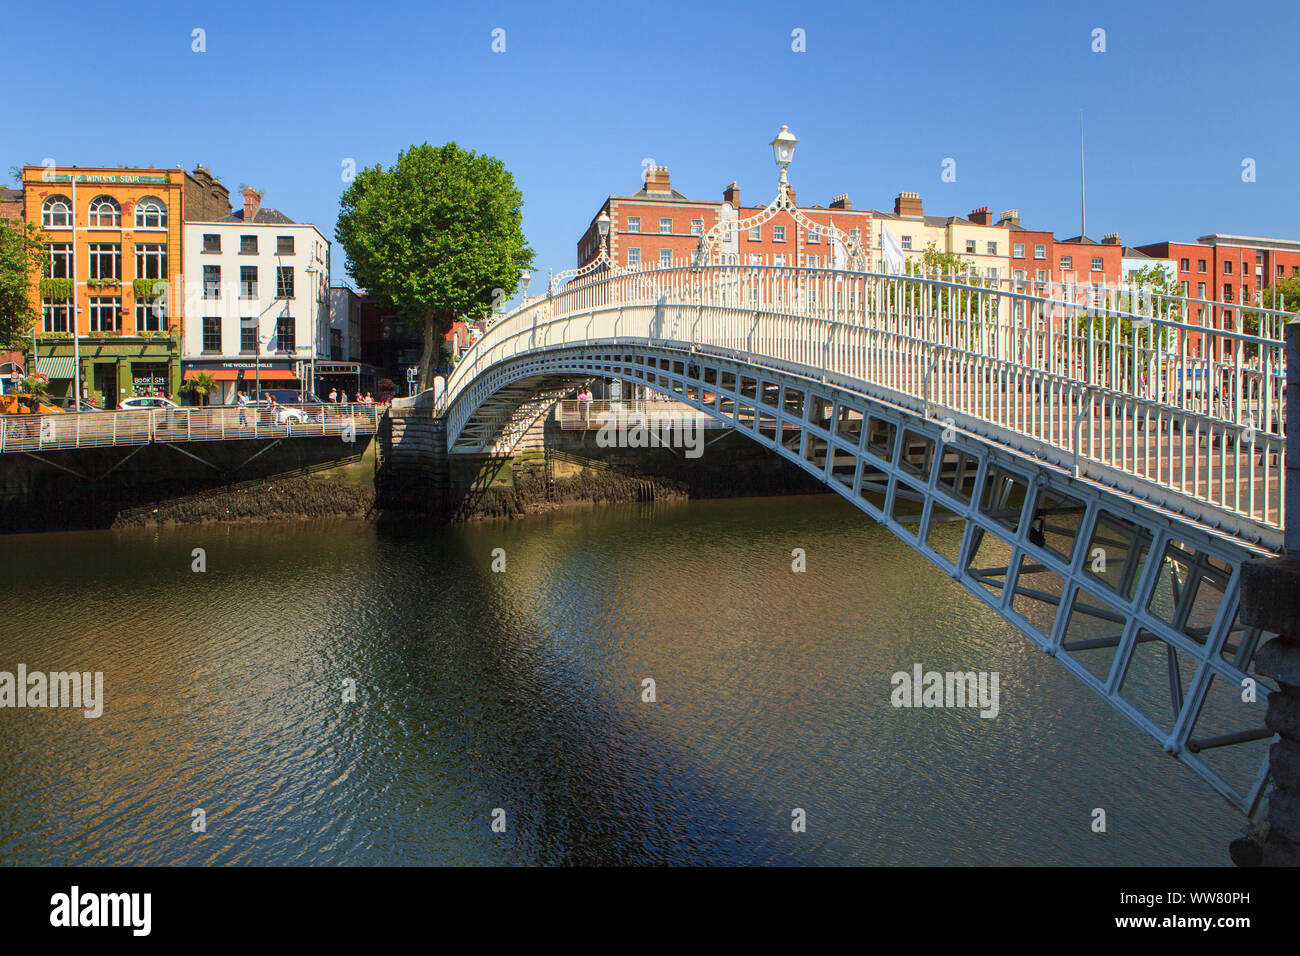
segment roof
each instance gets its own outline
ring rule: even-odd
[[[668,193],[660,192],[649,192],[644,187],[630,196],[611,196],[610,199],[620,199],[651,200],[685,202],[702,202],[698,200],[692,200],[673,188]]]
[[[23,190],[4,187],[0,187],[0,201],[14,201],[22,198],[23,194]]]
[[[1093,245],[1107,245],[1091,238],[1085,235],[1082,235],[1066,239],[1056,240],[1059,243],[1088,244]]]
[[[297,224],[291,219],[275,209],[267,207],[259,208],[251,221],[254,224]],[[245,222],[243,208],[217,221],[222,222]]]
[[[1151,259],[1155,258],[1137,248],[1125,246],[1122,249],[1122,255],[1126,258],[1146,258]]]
[[[915,217],[906,217],[893,213],[873,209],[869,211],[874,218],[878,218],[898,221],[913,222],[923,222],[925,226],[942,227],[955,224],[966,225],[978,225],[970,220],[959,216],[952,216],[948,217],[925,215],[919,219]],[[856,210],[844,210],[851,213]]]

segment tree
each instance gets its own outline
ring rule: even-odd
[[[41,316],[39,308],[34,305],[30,291],[33,279],[40,275],[45,237],[37,228],[27,222],[0,220],[0,348],[18,348]]]
[[[485,316],[504,293],[516,289],[521,271],[533,265],[534,251],[526,245],[522,229],[522,196],[501,160],[464,150],[454,142],[441,146],[419,145],[400,153],[395,164],[387,170],[378,165],[361,170],[342,195],[336,237],[346,252],[348,272],[369,292],[388,303],[423,330],[423,350],[420,367],[421,387],[429,388],[441,340],[457,318]]]
[[[206,404],[206,398],[218,388],[216,381],[210,373],[203,371],[199,371],[191,378],[186,380],[181,387],[182,391],[189,392],[199,397],[199,404]]]
[[[1272,285],[1259,290],[1259,300],[1257,304],[1261,309],[1294,312],[1300,308],[1300,274],[1289,277],[1280,277],[1275,279]],[[1243,323],[1242,331],[1254,335],[1260,334],[1260,326],[1261,312],[1255,309],[1242,309]],[[1280,335],[1280,329],[1269,329],[1268,335]]]

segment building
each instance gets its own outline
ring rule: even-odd
[[[0,219],[9,220],[23,220],[23,191],[19,189],[13,189],[5,187],[0,187]]]
[[[721,220],[739,221],[753,216],[766,206],[771,196],[760,205],[743,205],[738,184],[733,182],[724,189],[720,201],[692,200],[672,188],[666,167],[650,167],[643,188],[630,195],[607,197],[577,244],[578,266],[584,266],[597,258],[601,246],[596,221],[602,211],[610,216],[610,258],[623,269],[690,265],[702,235]],[[789,213],[783,212],[765,224],[748,229],[744,233],[723,231],[717,254],[722,263],[749,265],[830,267],[833,258],[831,244],[797,224]],[[847,233],[852,233],[865,246],[869,239],[871,212],[853,209],[847,195],[838,196],[829,207],[799,207],[800,212],[816,223],[832,224]]]
[[[185,221],[195,221],[204,222],[219,221],[231,215],[233,211],[227,187],[214,177],[211,172],[201,165],[196,165],[192,173],[187,174],[184,193],[184,211]]]
[[[1010,259],[1006,229],[993,223],[988,206],[972,210],[966,218],[958,216],[933,216],[924,214],[922,198],[915,192],[900,192],[895,199],[893,213],[873,210],[872,217],[878,228],[872,246],[878,270],[883,227],[887,227],[897,237],[905,258],[913,263],[912,267],[919,272],[926,248],[933,246],[937,252],[957,255],[974,268],[979,278],[996,280],[1006,278],[1010,273]]]
[[[261,205],[261,193],[245,186],[243,208],[216,221],[187,221],[184,225],[184,271],[188,321],[184,329],[182,352],[187,379],[204,370],[215,377],[221,389],[211,400],[231,403],[238,388],[254,393],[262,386],[311,391],[313,362],[330,354],[330,243],[315,225],[296,223],[281,212]]]
[[[345,286],[335,286],[330,289],[330,313],[328,361],[317,361],[317,394],[325,396],[331,388],[344,388],[350,395],[366,391],[375,392],[380,372],[374,366],[363,361],[362,318],[364,296]]]
[[[171,294],[181,264],[183,192],[187,174],[181,169],[25,166],[22,170],[24,218],[49,236],[48,258],[41,275],[32,277],[32,295],[43,315],[36,332],[36,370],[48,374],[53,395],[70,395],[78,368],[85,395],[110,408],[122,399],[149,389],[175,393],[180,385],[180,335],[184,317],[183,297]]]

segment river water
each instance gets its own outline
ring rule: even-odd
[[[0,669],[103,671],[105,708],[97,720],[66,709],[0,709],[0,864],[544,864],[701,863],[878,864],[1222,864],[1242,821],[1210,788],[929,563],[835,496],[808,497],[598,507],[443,531],[340,522],[8,536]],[[995,720],[970,709],[896,709],[890,703],[892,673],[925,669],[999,672],[1001,706]],[[1093,808],[1107,810],[1107,832],[1092,832]],[[805,550],[807,572],[791,572],[794,548]],[[643,701],[644,679],[654,680],[655,702]],[[807,817],[803,833],[791,828],[797,808]]]

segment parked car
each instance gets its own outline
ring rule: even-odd
[[[65,411],[94,412],[103,411],[102,407],[86,399],[75,400],[70,396],[59,396],[50,398],[50,403]],[[76,404],[74,409],[74,400]]]
[[[126,410],[169,409],[178,409],[180,406],[168,399],[155,396],[146,396],[144,397],[133,397],[122,400],[119,404],[119,409]]]
[[[9,392],[0,396],[0,414],[25,414],[38,413],[42,414],[59,413],[64,410],[53,405],[38,401],[30,394]]]
[[[250,401],[245,407],[257,416],[257,421],[261,424],[285,425],[290,424],[304,424],[311,420],[307,410],[302,408],[288,407],[279,403],[279,398],[273,412],[269,407],[269,403],[264,397],[255,401]]]

